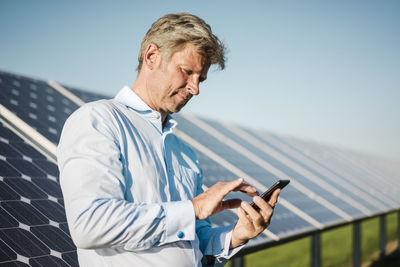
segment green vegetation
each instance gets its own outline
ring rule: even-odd
[[[311,248],[310,245],[310,238],[303,238],[289,243],[250,254],[245,257],[245,265],[249,267],[285,266],[289,267],[304,266],[310,266],[310,254],[309,252]]]
[[[259,251],[245,256],[245,266],[248,267],[306,267],[310,266],[311,237],[307,237],[289,243]],[[325,232],[321,236],[321,262],[323,267],[348,267],[352,266],[353,229],[352,224]],[[371,260],[372,254],[379,249],[379,218],[374,218],[361,222],[361,229],[362,262]],[[397,239],[398,212],[394,212],[386,216],[386,230],[387,242]]]
[[[342,266],[344,267],[351,266],[352,258],[352,245],[353,247],[352,236],[353,232],[352,225],[349,225],[342,227],[325,232],[321,236],[321,263],[322,267],[327,267]]]

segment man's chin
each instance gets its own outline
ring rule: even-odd
[[[178,105],[174,107],[172,107],[169,111],[171,112],[169,112],[170,114],[179,112],[186,104],[185,102],[184,104]]]

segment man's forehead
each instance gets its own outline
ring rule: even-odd
[[[188,43],[181,49],[177,51],[172,55],[171,59],[173,58],[179,62],[180,64],[193,65],[199,65],[200,67],[200,71],[205,68],[208,64],[209,61],[205,55],[200,51],[192,44]]]

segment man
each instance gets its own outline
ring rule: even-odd
[[[205,80],[210,64],[218,64],[224,69],[224,47],[205,22],[198,17],[185,13],[166,15],[154,23],[144,38],[139,55],[138,76],[132,87],[124,87],[114,99],[88,103],[72,114],[65,124],[57,153],[60,172],[60,181],[64,196],[67,218],[72,238],[78,249],[78,258],[81,266],[200,266],[204,254],[215,260],[215,265],[222,265],[250,239],[255,237],[268,226],[280,190],[275,192],[268,204],[258,196],[255,189],[244,182],[241,178],[227,183],[221,182],[202,192],[202,174],[197,158],[192,150],[172,133],[176,123],[169,114],[177,112],[195,95],[199,95],[199,83]],[[211,228],[208,217],[225,209],[239,207],[237,223],[229,227]],[[230,192],[240,190],[253,197],[260,209],[259,213],[247,203],[239,200],[222,200]]]

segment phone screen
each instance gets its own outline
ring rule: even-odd
[[[290,183],[290,180],[278,180],[276,183],[269,188],[262,194],[259,196],[262,198],[266,201],[270,201],[269,200],[273,192],[277,189],[281,189],[285,187],[286,185]],[[259,210],[259,208],[254,202],[250,204],[254,209]]]

